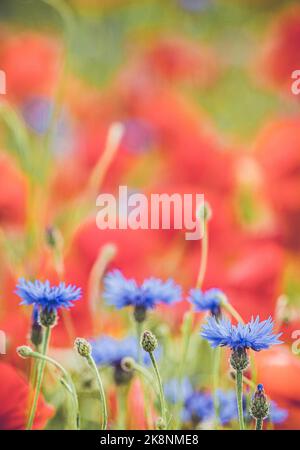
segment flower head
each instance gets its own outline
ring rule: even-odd
[[[258,315],[255,319],[252,317],[251,321],[246,324],[239,323],[236,325],[232,325],[228,319],[224,318],[218,320],[214,317],[209,317],[206,324],[202,328],[201,336],[209,342],[212,347],[223,346],[227,346],[234,350],[251,348],[253,350],[258,351],[269,348],[270,346],[279,344],[283,342],[278,339],[282,334],[273,334],[274,323],[270,317],[260,323]]]
[[[15,293],[22,299],[21,305],[33,305],[35,308],[38,307],[49,312],[56,311],[60,308],[68,308],[73,306],[73,302],[81,298],[81,289],[71,285],[67,285],[62,282],[57,286],[51,286],[49,281],[43,282],[37,280],[33,282],[20,279]]]
[[[226,297],[224,293],[220,290],[215,288],[213,288],[203,292],[199,289],[191,289],[189,295],[188,299],[194,306],[196,311],[204,312],[205,311],[210,311],[212,315],[219,316],[220,312],[221,305],[223,301],[226,301]]]
[[[251,416],[256,419],[262,419],[262,420],[266,419],[269,415],[269,403],[265,394],[264,389],[262,384],[259,384],[253,396],[250,406],[250,411],[249,411]]]
[[[175,284],[173,280],[169,279],[168,281],[164,282],[159,279],[153,278],[146,279],[140,286],[132,279],[126,279],[119,270],[114,270],[107,275],[104,280],[104,297],[107,303],[115,306],[118,308],[122,308],[130,305],[136,307],[142,307],[146,309],[153,308],[159,303],[170,304],[181,299],[181,290],[179,286]]]
[[[184,409],[183,408],[182,418],[184,422],[190,422],[190,421],[198,423],[198,422],[203,421],[210,419],[213,415],[214,408],[213,403],[213,398],[209,392],[198,391],[200,392],[195,392],[191,395],[185,400]]]

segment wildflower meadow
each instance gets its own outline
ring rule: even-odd
[[[234,430],[253,431],[300,429],[300,6],[297,0],[0,0],[0,430],[99,430],[107,446],[117,431],[150,430],[161,433]],[[189,443],[199,444],[196,433]]]

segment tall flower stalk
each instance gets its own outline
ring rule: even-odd
[[[126,279],[119,270],[115,270],[107,274],[104,280],[104,291],[103,295],[105,300],[108,305],[114,306],[119,309],[129,306],[133,307],[133,317],[136,329],[137,341],[138,362],[141,363],[141,355],[139,341],[141,334],[142,327],[146,320],[148,310],[152,309],[161,303],[169,305],[181,300],[181,288],[171,279],[164,282],[157,278],[152,277],[144,280],[142,284],[138,285],[134,279]]]
[[[34,395],[33,400],[29,414],[26,426],[27,431],[32,429],[32,428],[36,412],[39,395],[40,394],[43,377],[46,361],[42,359],[37,362],[36,379],[36,385],[34,391]],[[49,326],[44,329],[42,344],[41,347],[41,355],[44,356],[46,355],[50,338],[50,328]]]
[[[43,282],[37,280],[33,282],[20,279],[16,289],[16,293],[21,299],[21,305],[33,305],[36,318],[43,329],[43,336],[41,346],[41,354],[44,358],[46,356],[50,340],[51,328],[55,326],[57,322],[58,312],[59,309],[68,308],[72,306],[74,301],[78,300],[81,296],[81,289],[71,285],[66,285],[62,282],[57,286],[51,286],[49,281]],[[36,413],[39,395],[41,390],[46,361],[43,357],[37,361],[36,377],[33,400],[30,410],[26,427],[28,430],[32,429]]]
[[[51,357],[42,354],[36,351],[33,351],[30,347],[26,346],[22,346],[17,348],[17,353],[23,358],[32,358],[41,362],[47,363],[47,362],[51,364],[55,367],[62,373],[64,378],[60,380],[62,384],[66,389],[69,394],[71,394],[72,402],[73,403],[72,410],[72,416],[74,417],[73,424],[74,429],[80,429],[80,422],[79,405],[77,396],[76,389],[73,382],[71,377],[64,367]]]
[[[244,430],[243,403],[243,371],[247,369],[249,365],[249,361],[248,350],[261,351],[259,350],[267,349],[273,345],[281,344],[279,338],[281,334],[273,334],[274,323],[271,318],[260,322],[258,316],[256,319],[252,318],[250,322],[246,324],[238,323],[238,325],[232,325],[228,319],[224,318],[218,319],[212,316],[208,318],[206,323],[202,328],[201,336],[208,341],[213,348],[225,346],[231,348],[230,365],[235,370],[236,392],[239,422],[240,429]]]
[[[90,367],[94,372],[99,391],[100,395],[102,421],[101,430],[107,430],[108,418],[107,407],[104,389],[101,377],[96,364],[92,355],[92,348],[89,342],[82,338],[76,338],[75,343],[75,348],[79,354],[81,356],[85,358]]]
[[[141,345],[144,351],[148,352],[152,363],[157,381],[159,392],[160,403],[161,411],[161,417],[156,426],[160,429],[167,429],[167,410],[165,401],[162,381],[154,353],[153,353],[157,346],[158,345],[156,337],[149,331],[144,331],[141,338]]]

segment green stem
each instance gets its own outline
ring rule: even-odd
[[[166,408],[162,383],[161,377],[158,368],[154,354],[150,351],[149,353],[154,370],[156,375],[159,392],[161,411],[162,419],[164,424],[165,430],[167,425],[166,414]]]
[[[215,420],[217,425],[219,421],[219,401],[218,397],[217,392],[219,385],[220,368],[221,358],[221,349],[222,348],[218,347],[214,350],[213,361],[213,396],[215,415]]]
[[[160,392],[156,384],[156,382],[151,373],[145,368],[141,365],[137,363],[135,363],[134,366],[134,370],[140,374],[146,379],[149,384],[153,389],[155,391],[156,395],[160,396]]]
[[[37,369],[37,375],[33,401],[28,419],[26,427],[27,430],[31,430],[32,428],[36,412],[38,400],[41,388],[46,361],[40,360]],[[42,349],[42,355],[46,355],[50,338],[50,331],[51,331],[50,327],[46,327],[43,334]]]
[[[263,428],[263,419],[256,419],[256,425],[255,429],[258,430],[262,430]]]
[[[179,384],[179,399],[176,405],[175,410],[175,414],[174,429],[178,429],[180,420],[180,417],[184,401],[183,396],[182,381],[184,377],[184,372],[186,367],[186,363],[188,355],[189,345],[192,334],[193,315],[193,311],[191,310],[186,312],[184,316],[182,325],[181,329],[182,335],[182,355],[181,360],[179,364],[178,376]]]
[[[126,404],[127,390],[127,386],[118,386],[117,390],[118,406],[118,412],[117,429],[120,430],[125,430],[126,428]]]
[[[223,301],[221,306],[234,318],[239,322],[243,324],[244,322],[244,321],[240,315],[236,310],[229,302],[225,301]]]
[[[201,254],[201,258],[198,276],[196,286],[196,288],[201,289],[202,287],[206,271],[207,266],[208,254],[208,231],[207,220],[204,220],[203,229],[203,237],[201,243],[201,247],[202,251]]]
[[[138,364],[141,364],[142,360],[142,356],[141,349],[140,341],[142,332],[142,327],[143,323],[135,320],[136,327],[137,341],[137,358]]]
[[[94,360],[90,354],[87,358],[87,360],[90,366],[94,371],[95,373],[98,386],[100,392],[100,396],[102,413],[102,425],[101,430],[106,430],[107,429],[108,417],[106,401],[104,390],[101,378],[97,367]]]
[[[237,400],[238,412],[239,424],[240,430],[244,430],[245,429],[244,425],[243,408],[243,372],[237,369],[236,374],[236,392]]]
[[[63,385],[68,391],[72,396],[73,404],[74,402],[75,418],[75,429],[79,429],[80,427],[80,422],[78,398],[77,397],[76,389],[73,382],[71,377],[64,367],[60,365],[57,361],[52,358],[37,352],[32,352],[29,357],[30,357],[47,362],[51,364],[61,371],[64,376],[66,380],[66,382],[62,383]]]

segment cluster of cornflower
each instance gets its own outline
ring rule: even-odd
[[[185,423],[190,423],[194,427],[209,424],[215,420],[214,398],[211,392],[204,390],[195,390],[188,378],[184,378],[180,383],[177,379],[172,379],[165,383],[164,388],[165,395],[168,401],[174,405],[179,402],[182,402],[181,420]],[[218,421],[222,426],[226,426],[238,420],[238,411],[236,398],[236,394],[234,390],[223,390],[219,389],[215,392],[218,403]],[[285,409],[279,407],[275,402],[271,401],[268,419],[272,424],[280,424],[286,420],[288,413]],[[246,396],[243,396],[243,410],[244,416],[247,422],[251,422],[251,417],[247,403]]]

